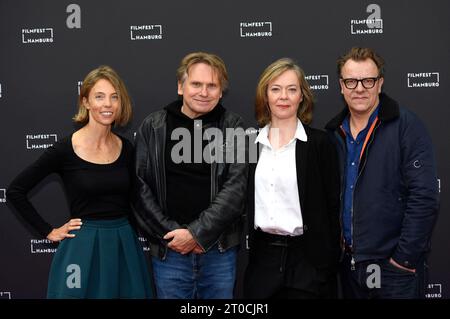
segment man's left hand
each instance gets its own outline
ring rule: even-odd
[[[170,241],[167,247],[181,254],[187,254],[191,252],[197,245],[197,243],[188,229],[175,229],[175,230],[168,232],[163,238]]]
[[[400,269],[413,273],[417,272],[416,271],[415,269],[407,268],[399,264],[394,260],[391,257],[389,261],[393,266],[394,266]]]

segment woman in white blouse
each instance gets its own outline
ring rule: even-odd
[[[249,262],[246,270],[244,284],[244,296],[248,298],[331,298],[336,296],[335,276],[340,250],[339,203],[339,176],[336,151],[325,132],[307,126],[312,120],[313,96],[302,70],[292,59],[284,58],[276,61],[267,67],[261,75],[256,92],[255,110],[258,123],[261,128],[255,142],[258,146],[259,154],[257,163],[251,164],[249,178],[248,224],[249,228]]]

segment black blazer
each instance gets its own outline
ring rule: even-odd
[[[325,132],[304,125],[308,140],[307,142],[296,140],[296,165],[299,199],[302,212],[304,235],[303,233],[305,254],[311,263],[319,269],[337,267],[341,250],[340,245],[341,234],[339,218],[340,198],[340,181],[338,163],[336,150]],[[249,248],[252,249],[254,226],[254,197],[255,191],[254,186],[256,163],[250,164],[248,192],[247,214],[249,238]]]

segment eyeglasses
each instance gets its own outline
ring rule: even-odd
[[[345,79],[341,78],[344,84],[347,89],[355,89],[358,85],[359,82],[361,82],[363,87],[366,89],[370,89],[373,88],[376,82],[380,77],[379,76],[377,77],[372,77],[360,79],[349,78]]]

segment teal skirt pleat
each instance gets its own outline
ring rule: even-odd
[[[67,238],[60,243],[53,259],[49,276],[47,298],[103,298],[153,298],[153,289],[152,278],[148,264],[136,234],[126,218],[110,220],[84,220],[80,230],[70,232],[77,236],[73,238]]]

